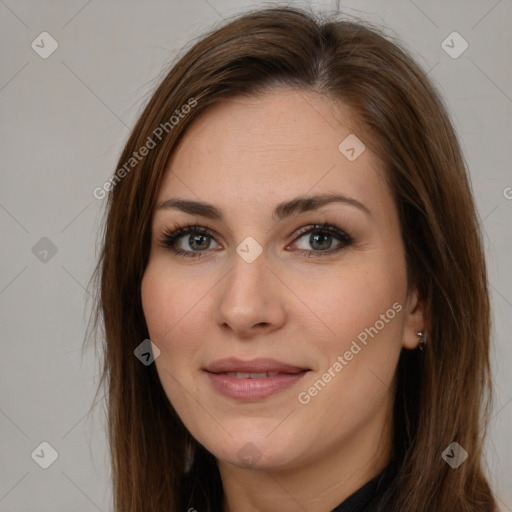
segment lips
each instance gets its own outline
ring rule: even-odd
[[[260,400],[291,387],[310,370],[271,359],[256,359],[245,361],[235,358],[228,358],[215,361],[204,369],[213,388],[221,394],[230,398],[246,401]]]

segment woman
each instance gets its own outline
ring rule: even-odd
[[[398,44],[363,23],[320,19],[298,8],[272,8],[242,14],[197,42],[169,72],[145,108],[122,153],[116,173],[103,189],[110,191],[103,249],[97,272],[105,334],[105,362],[101,385],[106,385],[115,506],[116,511],[396,511],[493,511],[497,507],[482,468],[482,445],[489,414],[489,304],[484,254],[463,156],[442,102],[424,73]]]

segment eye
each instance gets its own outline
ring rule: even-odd
[[[328,224],[318,224],[320,225],[309,226],[302,228],[296,234],[298,241],[294,244],[299,244],[303,247],[298,247],[297,252],[304,254],[310,257],[322,256],[332,254],[339,251],[353,243],[353,238],[345,232],[335,226]],[[333,247],[333,239],[336,239],[340,242]],[[308,246],[313,248],[313,250],[307,248]]]
[[[212,233],[207,229],[203,227],[194,225],[190,225],[182,226],[176,223],[174,230],[165,232],[159,241],[159,245],[172,250],[177,255],[188,257],[200,257],[204,251],[210,248],[213,237]]]

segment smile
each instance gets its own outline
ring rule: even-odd
[[[216,361],[204,369],[213,388],[219,393],[230,398],[246,401],[260,400],[290,388],[301,379],[310,370],[301,367],[271,359],[256,359],[245,361],[234,358],[229,358]]]

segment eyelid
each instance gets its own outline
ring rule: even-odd
[[[346,239],[352,239],[352,237],[344,230],[331,223],[325,222],[324,223],[310,224],[302,227],[294,231],[290,236],[294,236],[295,238],[300,237],[311,232],[319,231],[323,231],[335,234],[341,236]]]
[[[175,245],[178,240],[186,235],[197,234],[201,234],[214,240],[218,245],[222,245],[216,240],[219,236],[216,231],[208,227],[192,223],[181,224],[179,223],[175,223],[174,228],[164,228],[162,235],[158,239],[159,244],[165,248],[172,249],[171,244]],[[202,251],[186,251],[192,253],[199,253]]]
[[[332,254],[337,252],[344,248],[353,244],[355,240],[349,233],[335,225],[326,222],[324,223],[310,225],[300,228],[293,233],[294,237],[293,241],[287,247],[295,243],[307,234],[316,233],[327,233],[338,239],[340,243],[332,248],[322,251],[318,251],[302,249],[296,249],[297,252],[306,253],[313,253],[319,256]]]

